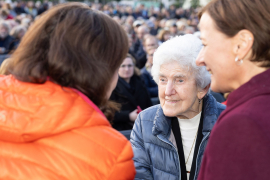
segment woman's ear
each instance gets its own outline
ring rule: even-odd
[[[239,31],[235,36],[234,39],[234,52],[239,59],[242,59],[251,58],[247,56],[249,56],[252,54],[249,53],[252,48],[254,38],[253,34],[249,31],[244,29],[244,30]]]
[[[210,83],[203,89],[201,89],[199,90],[197,95],[198,99],[202,99],[207,93],[209,91],[210,85],[212,83]]]

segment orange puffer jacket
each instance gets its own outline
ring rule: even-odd
[[[65,180],[69,179],[76,180],[109,180],[134,179],[135,175],[135,170],[132,158],[133,154],[131,146],[128,140],[118,132],[112,128],[107,120],[97,107],[88,99],[83,95],[69,88],[64,88],[49,81],[43,84],[39,84],[27,83],[16,80],[13,76],[0,76],[0,179],[11,180]]]

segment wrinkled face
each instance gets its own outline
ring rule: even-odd
[[[163,110],[165,116],[174,117],[176,116],[180,118],[194,117],[198,112],[199,105],[197,96],[198,92],[195,79],[190,72],[189,72],[175,61],[165,64],[161,65],[159,75],[159,79],[158,86],[160,103]]]
[[[0,26],[0,38],[4,38],[7,37],[8,33],[8,31],[4,26]]]
[[[118,72],[119,76],[125,80],[128,80],[133,76],[134,72],[134,66],[133,62],[131,58],[127,57],[123,62],[120,67]]]
[[[237,67],[234,60],[235,56],[233,52],[232,38],[227,37],[227,36],[216,29],[215,24],[213,20],[208,13],[203,13],[200,23],[201,35],[202,42],[204,46],[197,58],[196,63],[199,66],[206,66],[206,69],[210,72],[211,76],[211,90],[218,92],[231,92],[233,89],[235,83],[236,83],[235,79],[239,76],[239,67]]]

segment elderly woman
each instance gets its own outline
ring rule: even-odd
[[[197,59],[197,65],[204,66],[212,73],[211,79],[212,79],[211,89],[215,91],[226,93],[231,91],[227,101],[227,108],[217,122],[210,139],[208,148],[205,154],[199,179],[202,180],[242,180],[253,179],[268,180],[270,176],[268,169],[270,164],[270,138],[269,134],[270,130],[270,68],[270,0],[239,0],[235,1],[227,0],[213,0],[202,10],[200,24],[202,43],[205,45]]]
[[[180,180],[197,179],[198,174],[204,151],[212,128],[221,112],[225,109],[224,105],[218,103],[210,93],[209,95],[210,76],[205,67],[200,67],[196,66],[195,61],[198,54],[202,47],[201,41],[193,35],[185,35],[176,37],[167,41],[160,46],[154,54],[152,73],[154,79],[158,85],[159,92],[160,104],[147,109],[139,114],[135,122],[131,136],[131,141],[134,153],[134,160],[137,173],[136,178],[149,180],[153,179],[158,180]]]

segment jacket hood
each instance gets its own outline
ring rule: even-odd
[[[4,141],[21,143],[34,141],[43,138],[81,127],[104,125],[110,126],[108,121],[93,103],[91,104],[85,101],[85,97],[81,97],[79,93],[70,88],[62,87],[52,82],[48,81],[43,84],[38,84],[22,82],[10,75],[8,76],[0,76],[0,140]],[[90,120],[93,115],[100,118],[94,120]]]

